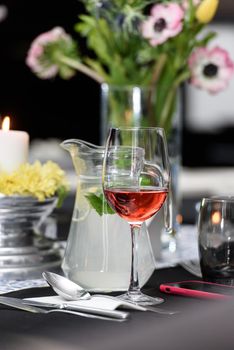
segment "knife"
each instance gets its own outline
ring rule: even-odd
[[[5,305],[19,309],[26,311],[37,313],[46,313],[46,310],[42,309],[38,307],[31,306],[24,303],[23,300],[15,298],[10,297],[0,296],[0,304]]]
[[[129,315],[129,313],[127,312],[116,310],[111,310],[92,307],[76,305],[74,305],[66,303],[59,304],[53,303],[49,303],[37,301],[26,299],[24,299],[23,302],[24,304],[35,306],[48,308],[63,309],[67,310],[78,311],[94,314],[101,315],[118,318],[121,319],[126,319]]]

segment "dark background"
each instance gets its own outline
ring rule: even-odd
[[[0,115],[12,115],[12,128],[29,132],[31,140],[38,138],[46,139],[55,137],[60,139],[79,138],[95,143],[99,143],[99,118],[100,114],[99,97],[99,85],[82,74],[77,73],[75,77],[68,81],[57,78],[53,80],[39,80],[29,69],[25,63],[26,54],[33,39],[38,35],[57,26],[62,26],[69,33],[76,37],[73,27],[77,20],[77,16],[82,9],[82,4],[76,0],[39,0],[6,0],[2,2],[8,7],[9,13],[5,21],[0,23],[0,41],[1,45],[0,64]],[[195,133],[186,126],[186,109],[183,118],[183,164],[190,167],[205,166],[234,166],[234,128],[228,128],[217,133]],[[216,21],[233,22],[234,16],[234,2],[229,0],[221,0]]]
[[[41,80],[36,77],[25,64],[25,59],[31,42],[36,36],[57,26],[61,26],[69,33],[75,36],[73,27],[77,20],[77,15],[81,8],[81,4],[76,0],[65,1],[45,0],[35,1],[25,0],[21,1],[15,0],[9,0],[4,2],[9,12],[5,21],[0,23],[0,40],[1,44],[0,71],[1,88],[0,103],[0,112],[2,116],[9,115],[13,117],[12,124],[12,129],[26,130],[30,135],[30,139],[53,137],[62,139],[73,138],[83,138],[98,143],[99,133],[98,129],[99,123],[99,86],[90,79],[79,73],[73,78],[67,81],[57,78],[50,80]]]

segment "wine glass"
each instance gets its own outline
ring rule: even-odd
[[[138,276],[137,245],[142,223],[157,213],[165,202],[169,188],[170,173],[166,140],[163,128],[152,127],[148,128],[140,127],[120,127],[111,129],[107,139],[103,164],[103,189],[107,202],[116,213],[130,224],[131,231],[132,247],[131,273],[129,289],[125,294],[121,295],[121,299],[142,305],[151,305],[161,303],[163,299],[149,296],[144,294],[140,291]]]

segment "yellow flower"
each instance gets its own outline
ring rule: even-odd
[[[62,188],[64,193],[68,190],[68,185],[66,181],[64,172],[55,162],[49,161],[43,165],[38,161],[33,164],[29,164],[27,163],[20,166],[17,170],[10,174],[0,173],[0,193],[7,195],[13,195],[32,196],[38,198],[39,201],[42,201],[49,197],[56,195]]]
[[[219,4],[219,0],[203,0],[199,6],[198,7],[196,12],[196,16],[197,20],[201,23],[207,23],[211,21],[215,15]]]

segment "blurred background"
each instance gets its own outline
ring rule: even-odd
[[[36,77],[25,64],[25,59],[30,45],[33,39],[40,34],[51,29],[56,26],[64,27],[67,32],[75,36],[73,27],[77,20],[81,5],[77,0],[61,1],[52,0],[48,1],[44,0],[36,1],[25,0],[21,1],[13,0],[7,0],[3,2],[8,7],[8,16],[0,25],[0,38],[1,46],[0,69],[1,83],[0,114],[13,116],[12,128],[29,132],[31,140],[38,138],[58,138],[62,139],[73,138],[82,138],[97,143],[99,136],[99,85],[82,74],[78,74],[68,82],[58,78],[51,80],[41,80]]]
[[[80,138],[98,144],[100,132],[99,127],[100,110],[99,85],[82,74],[77,73],[75,77],[67,81],[57,78],[49,81],[38,79],[29,69],[25,63],[27,52],[32,41],[36,36],[56,26],[62,26],[69,33],[76,37],[74,29],[78,14],[82,9],[82,4],[76,0],[42,0],[38,1],[24,0],[3,0],[2,5],[6,5],[8,9],[8,15],[0,24],[0,41],[1,45],[0,68],[1,93],[0,98],[0,116],[8,115],[12,116],[12,128],[27,131],[30,135],[32,146],[43,140],[53,143],[53,139],[64,140],[70,138]],[[183,136],[182,159],[183,170],[181,179],[183,195],[185,200],[194,202],[202,195],[213,193],[219,188],[219,192],[234,192],[233,176],[234,172],[234,105],[233,101],[234,91],[234,78],[228,89],[214,96],[186,85],[183,92],[184,100],[182,120],[183,124]],[[218,32],[218,38],[213,41],[212,46],[219,44],[228,50],[234,60],[234,48],[233,44],[234,30],[234,2],[229,0],[221,0],[218,12],[214,21],[208,26],[207,30],[212,28]],[[49,149],[42,149],[46,157],[50,158]],[[187,213],[187,222],[191,221],[191,214]],[[72,166],[69,158],[68,163]]]

